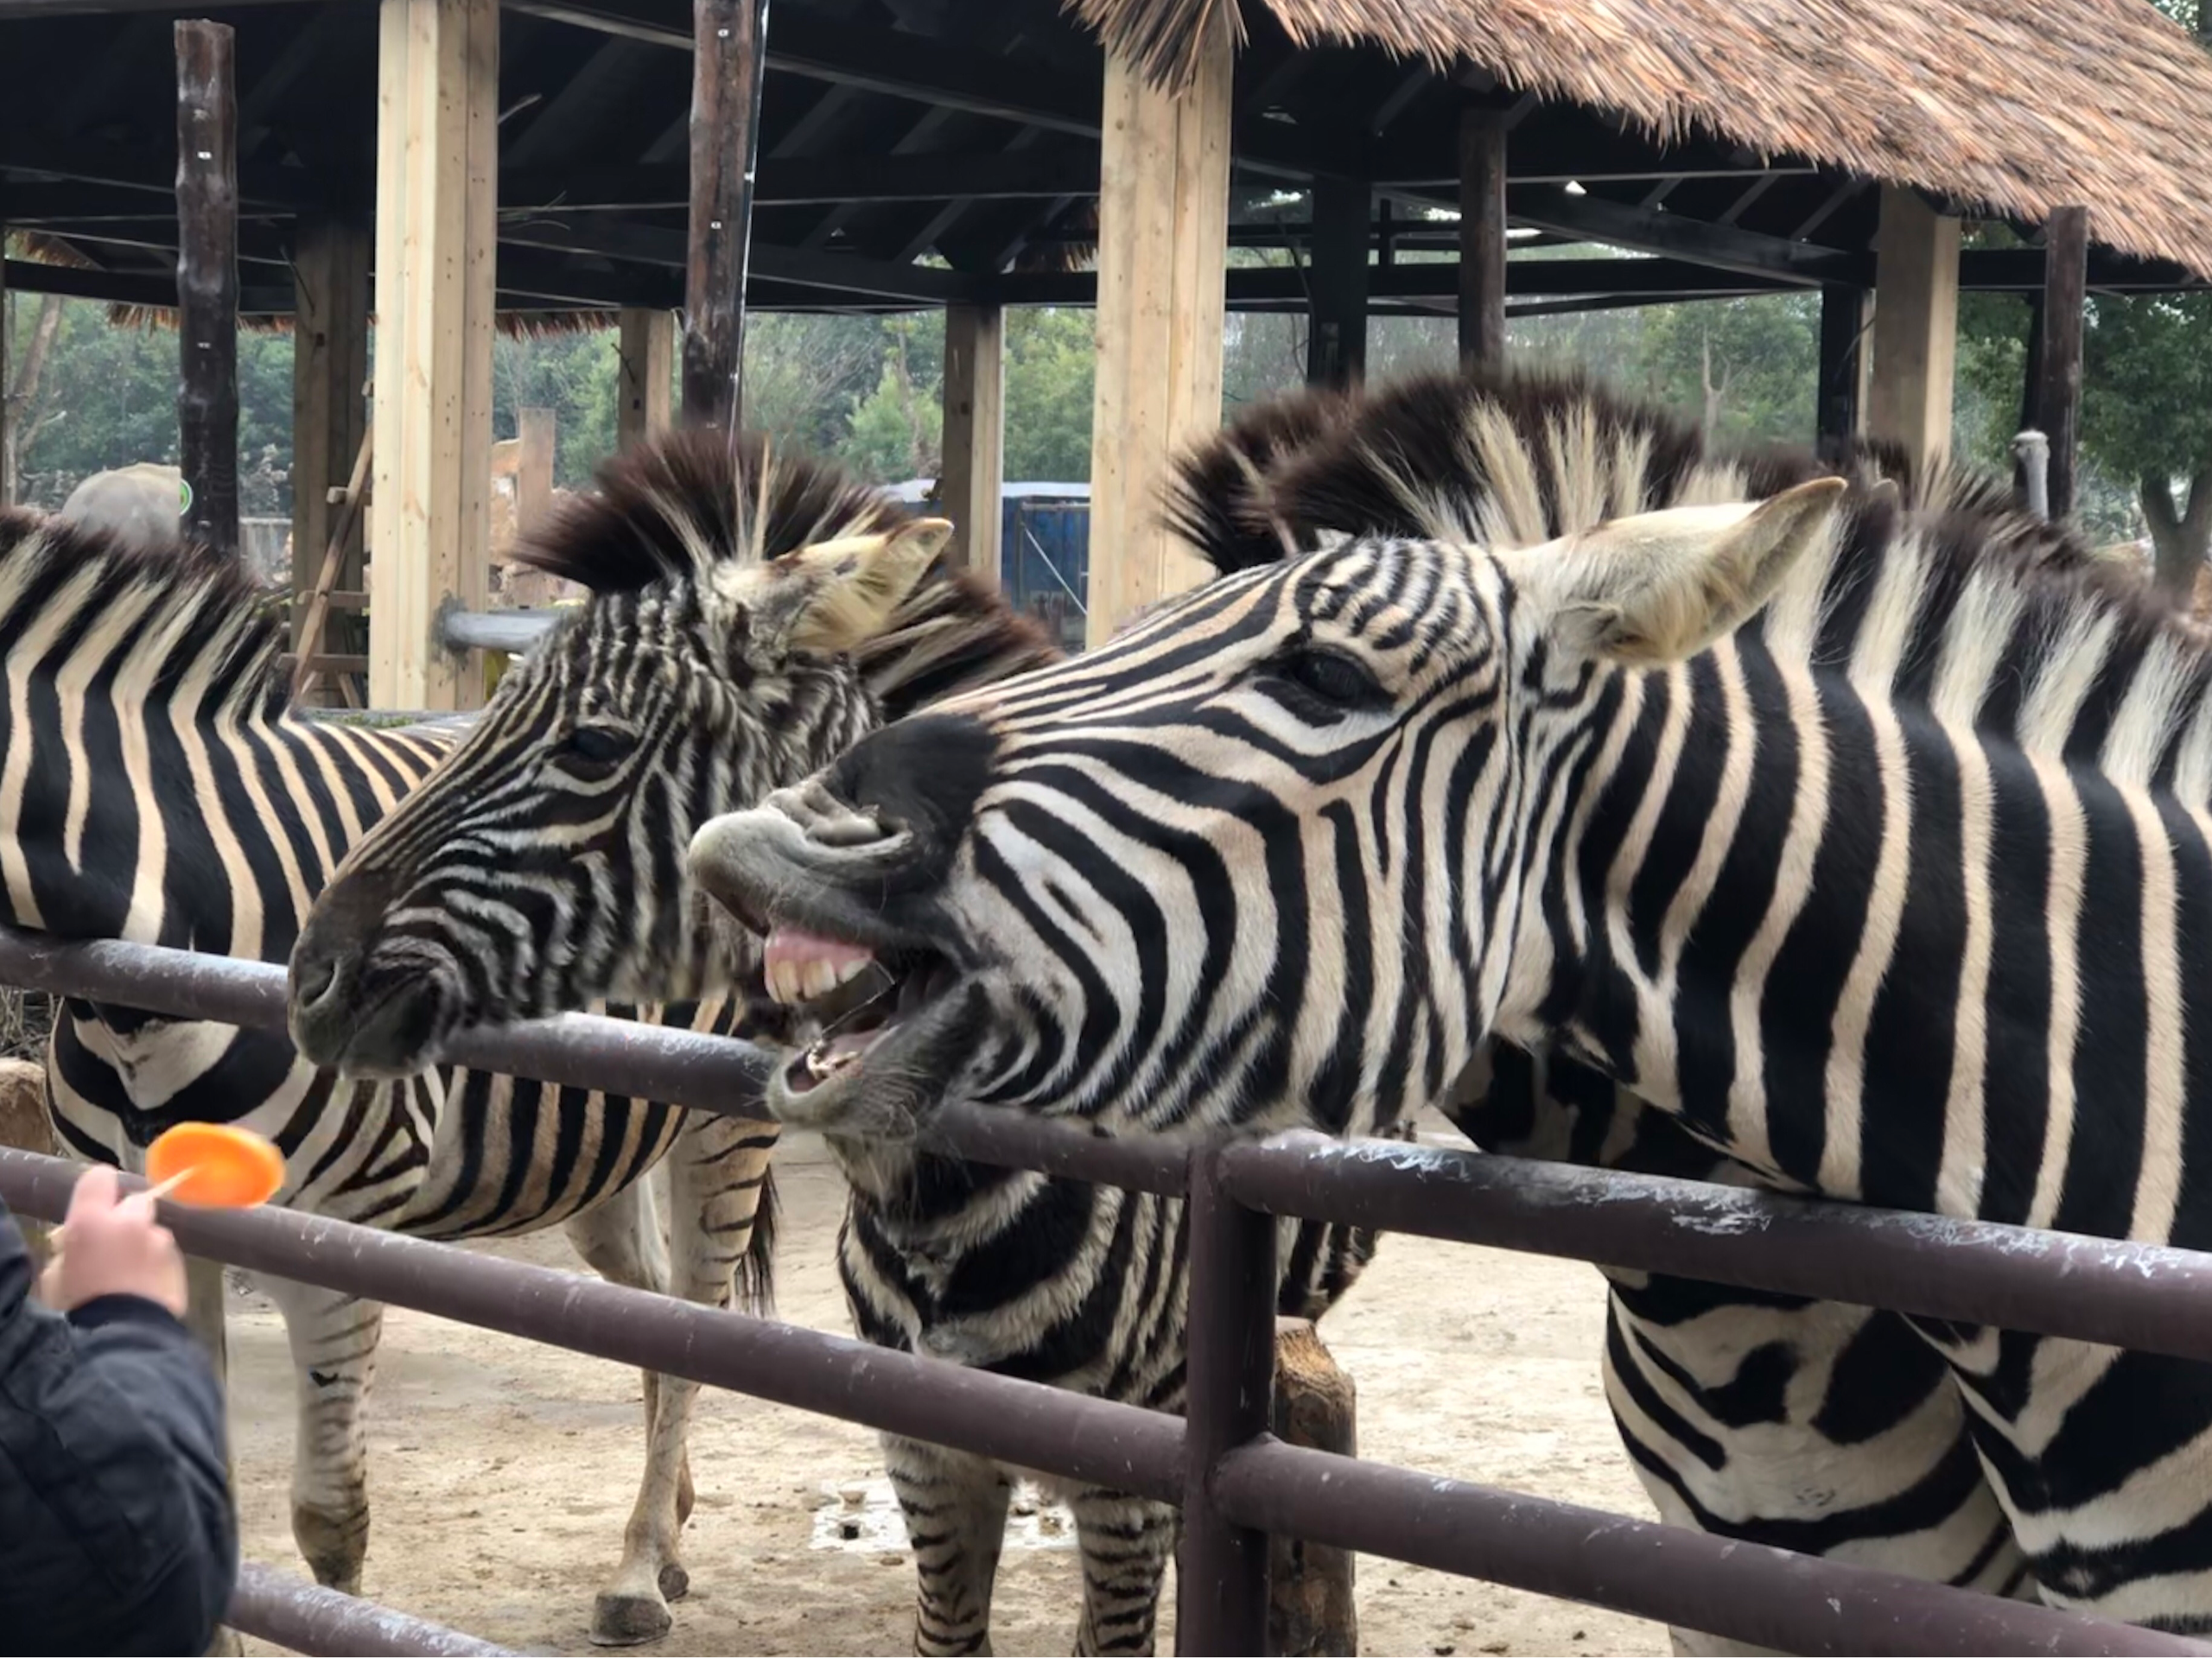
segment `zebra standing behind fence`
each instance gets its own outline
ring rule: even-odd
[[[1080,1117],[1126,1132],[1310,1121],[1338,1131],[1412,1109],[1489,1038],[1563,1047],[1775,1185],[1876,1204],[2201,1248],[2212,1229],[2212,1166],[2187,1153],[2211,1114],[2212,645],[2125,579],[2020,558],[2050,529],[2006,508],[1909,513],[1889,490],[1817,480],[1764,501],[1629,514],[1542,549],[1375,537],[1217,581],[1095,653],[877,734],[813,783],[710,828],[699,848],[749,924],[798,927],[879,963],[908,991],[885,1024],[841,1043],[825,1077],[772,1079],[771,1109],[840,1134],[912,1135],[917,1111],[942,1098]],[[1961,1389],[1974,1439],[2048,1601],[2179,1632],[2212,1629],[2212,1373],[2201,1364],[2037,1336],[1914,1320]]]
[[[988,585],[938,564],[898,573],[915,584],[880,633],[789,685],[758,671],[747,643],[779,625],[747,603],[743,550],[715,523],[734,487],[721,441],[709,435],[680,448],[684,471],[614,462],[568,544],[590,552],[556,567],[594,594],[563,650],[514,669],[449,763],[359,845],[315,907],[293,955],[292,1030],[302,1051],[347,1070],[404,1076],[433,1061],[452,1031],[572,1007],[614,986],[658,980],[673,961],[693,978],[784,983],[788,961],[767,957],[681,875],[692,830],[734,799],[755,799],[819,764],[825,741],[1058,658],[1056,651]],[[840,1268],[858,1329],[868,1339],[1172,1409],[1181,1402],[1181,1333],[1180,1204],[940,1157],[848,1159],[855,1197],[839,1239]],[[924,1650],[974,1650],[987,1642],[989,1599],[1012,1490],[1007,1470],[893,1435],[886,1456],[917,1550],[918,1642]],[[1149,1648],[1160,1570],[1173,1543],[1173,1509],[1116,1492],[1086,1489],[1071,1493],[1086,1568],[1082,1650]],[[1364,1231],[1287,1225],[1282,1309],[1315,1317],[1358,1275],[1372,1245]],[[838,986],[831,963],[804,987],[817,995]]]
[[[236,565],[190,549],[150,555],[94,530],[20,512],[0,515],[0,877],[10,923],[70,938],[118,938],[264,960],[285,958],[311,900],[350,846],[447,755],[445,734],[306,721],[290,710],[283,633]],[[439,1239],[504,1236],[562,1223],[590,1265],[615,1281],[725,1304],[742,1262],[747,1298],[765,1299],[769,1244],[767,1174],[773,1128],[448,1067],[394,1083],[340,1081],[272,1035],[71,999],[59,1008],[48,1057],[49,1105],[59,1137],[74,1155],[138,1168],[149,1140],[177,1120],[239,1121],[274,1139],[287,1158],[284,1205]],[[292,1483],[294,1534],[320,1582],[358,1589],[368,1528],[362,1414],[381,1326],[379,1305],[271,1278],[263,1284],[284,1316],[301,1407]],[[758,448],[746,451],[713,527],[755,556],[732,580],[764,610],[777,603],[795,646],[833,648],[876,618],[868,594],[802,558],[770,569],[756,556],[910,524],[875,493],[823,468],[769,467]],[[669,1628],[668,1602],[688,1586],[677,1539],[692,1502],[686,1446],[690,1388],[646,1375],[647,1463],[617,1573],[594,1605],[593,1637],[605,1643],[650,1639]],[[661,1021],[728,1032],[740,1007],[719,999],[645,1010]],[[203,1334],[221,1341],[220,1273],[199,1274],[193,1314]],[[644,1176],[666,1159],[675,1276]],[[833,727],[800,754],[827,758],[852,734]],[[779,670],[775,641],[761,638],[755,660],[765,677]],[[543,647],[550,664],[582,642],[573,632]],[[556,534],[543,557],[582,556]]]
[[[1612,1326],[1634,1395],[1616,1393],[1616,1410],[1664,1514],[1708,1528],[1999,1590],[2018,1586],[2019,1560],[1962,1436],[1958,1404],[1936,1360],[1885,1316],[1622,1274]],[[1180,1209],[1163,1229],[1138,1199],[1109,1208],[1084,1191],[1089,1224],[1035,1247],[1045,1225],[1066,1220],[1055,1183],[1032,1180],[1027,1212],[1011,1209],[1008,1177],[939,1159],[840,1145],[860,1193],[840,1244],[842,1267],[861,1330],[872,1338],[1033,1375],[1086,1349],[1153,1339],[1181,1359]],[[429,856],[464,840],[473,822],[557,821],[561,804],[540,795],[527,761],[558,736],[549,694],[547,713],[486,753],[502,758],[506,782],[481,800],[423,795],[385,833],[413,846],[363,846],[397,931],[431,934],[442,911],[467,914],[499,886],[497,861],[466,851]],[[1453,1110],[1481,1142],[1626,1166],[1708,1172],[1718,1160],[1656,1114],[1615,1110],[1612,1092],[1560,1060],[1544,1068],[1509,1054]],[[918,1644],[928,1651],[982,1641],[1005,1495],[998,1470],[895,1443],[889,1461],[915,1531],[925,1580]],[[1193,462],[1193,476],[1273,477],[1345,419],[1337,453],[1373,429],[1372,407],[1312,400],[1255,410]],[[456,959],[440,969],[425,944],[407,970],[444,979],[438,1026],[514,1015],[474,988],[510,985],[550,952],[542,931],[507,943],[444,937],[435,945]],[[1033,1309],[1048,1291],[1083,1316],[1109,1291],[1160,1322],[1073,1333],[1040,1341]],[[410,954],[356,905],[315,945],[399,969]],[[1339,1245],[1317,1228],[1300,1229],[1285,1251],[1286,1275],[1294,1287],[1334,1258]],[[1660,421],[1651,429],[1686,476],[1695,441]],[[1168,1238],[1166,1264],[1128,1250],[1124,1231]],[[1101,1359],[1089,1368],[1141,1399],[1141,1363],[1120,1375]],[[1342,1267],[1321,1280],[1316,1306],[1341,1292],[1351,1274]],[[1192,534],[1224,562],[1233,530]],[[1104,1630],[1135,1643],[1150,1636],[1147,1619]],[[1236,556],[1272,558],[1281,545],[1271,534]],[[1000,1331],[982,1325],[991,1298],[1005,1309]],[[378,1058],[403,1068],[423,1056],[402,1050]],[[1012,664],[994,662],[969,681],[994,680]],[[948,1460],[965,1479],[949,1486],[938,1471]],[[1715,1648],[1704,1636],[1678,1632],[1687,1648]],[[789,957],[771,975],[789,994]],[[863,653],[864,678],[881,673]]]

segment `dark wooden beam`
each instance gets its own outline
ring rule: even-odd
[[[924,305],[958,302],[979,297],[982,284],[965,273],[917,265],[904,266],[834,251],[797,249],[756,243],[749,248],[748,266],[752,277]],[[502,226],[501,245],[586,256],[673,270],[687,268],[686,235],[671,229],[602,219],[586,219],[561,224],[514,223]]]
[[[685,264],[685,326],[682,350],[682,410],[690,423],[733,428],[741,417],[745,294],[752,215],[751,184],[758,143],[767,0],[694,0],[695,67],[691,113],[690,232]]]
[[[1820,319],[1815,429],[1822,439],[1845,437],[1859,430],[1861,413],[1859,406],[1866,315],[1866,290],[1861,287],[1834,284],[1822,288]]]
[[[2052,518],[2065,518],[2075,506],[2082,381],[2084,313],[2088,273],[2088,215],[2086,207],[2070,206],[2054,210],[2045,227],[2046,279],[2042,307],[2042,347],[2039,363],[2031,364],[2036,373],[2036,410],[2033,425],[2049,438],[2049,504]]]
[[[1340,386],[1355,385],[1364,380],[1372,196],[1365,183],[1326,179],[1316,181],[1313,195],[1314,214],[1306,378],[1309,383]]]
[[[77,138],[58,139],[47,133],[0,130],[0,172],[18,171],[63,181],[130,189],[168,197],[174,193],[173,157],[165,147],[137,149]],[[308,211],[321,203],[313,181],[300,169],[243,164],[238,174],[242,200],[253,205]]]
[[[1781,283],[1713,270],[1675,259],[1510,260],[1505,265],[1508,295],[1516,299],[1630,297],[1657,302],[1793,291]],[[1460,272],[1458,260],[1371,265],[1367,272],[1370,305],[1414,300],[1436,300],[1449,314],[1459,292]],[[1089,271],[1008,273],[980,285],[977,290],[1001,304],[1086,306],[1092,302],[1096,277]],[[1309,272],[1286,267],[1237,267],[1226,272],[1229,303],[1241,309],[1264,307],[1303,310],[1309,301]]]
[[[222,552],[236,554],[238,537],[237,327],[238,307],[235,34],[229,25],[196,20],[175,22],[178,163],[175,187],[180,235],[177,280],[180,355],[178,400],[181,467],[188,497],[182,525],[188,535]]]
[[[1459,352],[1462,362],[1493,367],[1503,365],[1506,350],[1504,308],[1507,289],[1507,137],[1504,124],[1494,111],[1479,107],[1463,110],[1460,120],[1459,171]]]
[[[1512,221],[1630,251],[1682,257],[1719,269],[1814,286],[1824,282],[1855,280],[1862,258],[1847,252],[1716,225],[1682,215],[1545,187],[1516,187],[1508,203]]]
[[[756,206],[873,202],[1044,199],[1095,194],[1099,185],[1096,154],[1019,152],[893,155],[761,161],[753,194]],[[688,200],[688,167],[675,165],[502,171],[500,188],[503,207],[547,210],[684,206]]]

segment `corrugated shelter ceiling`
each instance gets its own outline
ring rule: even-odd
[[[1440,67],[1471,62],[1519,91],[1616,111],[1665,141],[1700,128],[1771,157],[1791,156],[1941,195],[1963,208],[2038,224],[2056,206],[2086,205],[2095,240],[2143,257],[2171,258],[2212,278],[2212,54],[2145,0],[1257,0],[1300,45],[1367,43]],[[1113,48],[1135,55],[1155,80],[1176,85],[1188,73],[1198,43],[1236,0],[1070,0],[1071,10]]]

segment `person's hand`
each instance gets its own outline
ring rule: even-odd
[[[54,1236],[54,1255],[41,1281],[41,1299],[57,1311],[65,1312],[106,1294],[130,1294],[150,1299],[181,1318],[188,1303],[184,1261],[171,1233],[156,1222],[154,1201],[142,1191],[122,1197],[114,1169],[96,1166],[79,1178],[62,1229]]]

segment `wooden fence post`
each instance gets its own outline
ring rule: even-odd
[[[1268,1651],[1283,1658],[1350,1658],[1359,1651],[1354,1591],[1355,1556],[1349,1551],[1285,1536],[1270,1538]],[[1277,1318],[1272,1432],[1287,1444],[1349,1457],[1356,1454],[1356,1391],[1351,1377],[1337,1365],[1310,1319]]]
[[[995,583],[1001,573],[1003,506],[1003,312],[996,306],[953,306],[947,310],[944,390],[944,434],[941,492],[943,510],[956,525],[955,555],[965,568]]]
[[[1228,10],[1216,6],[1192,84],[1179,93],[1148,83],[1135,60],[1109,51],[1105,63],[1098,234],[1087,635],[1091,646],[1105,642],[1130,613],[1205,580],[1206,567],[1159,524],[1159,491],[1170,455],[1195,435],[1219,428],[1221,411],[1233,66]]]
[[[682,390],[685,422],[732,429],[741,418],[742,355],[753,183],[764,73],[767,0],[694,0],[695,66],[690,124],[690,194]]]
[[[1506,212],[1507,137],[1503,119],[1497,111],[1471,106],[1461,113],[1459,161],[1460,176],[1459,348],[1462,362],[1493,368],[1505,362],[1508,223]]]
[[[180,369],[178,397],[181,468],[189,499],[181,527],[184,534],[235,556],[238,548],[237,330],[238,286],[237,254],[236,115],[233,31],[229,25],[194,19],[174,23],[177,83],[175,194],[179,224],[178,289]]]

